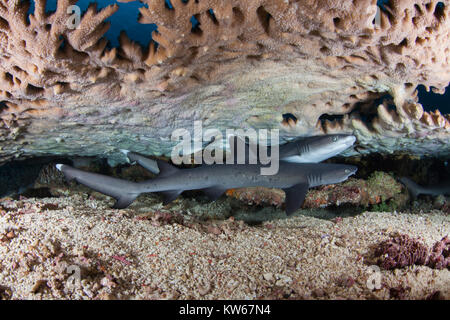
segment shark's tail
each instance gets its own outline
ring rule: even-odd
[[[113,208],[119,209],[124,208],[131,204],[140,194],[139,185],[136,183],[116,178],[106,176],[99,174],[83,171],[64,164],[56,164],[56,168],[63,173],[68,180],[74,180],[82,184],[99,192],[113,197],[117,200]]]
[[[422,191],[422,187],[420,186],[410,179],[406,177],[402,177],[398,180],[406,186],[409,191],[411,195],[415,200],[419,194],[423,193]]]

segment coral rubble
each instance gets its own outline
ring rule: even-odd
[[[143,48],[122,33],[119,48],[109,48],[103,35],[109,29],[105,19],[113,17],[119,6],[113,4],[99,11],[92,4],[81,18],[79,26],[74,29],[67,22],[70,17],[67,8],[77,0],[58,0],[55,13],[45,13],[46,0],[35,0],[35,11],[28,17],[29,1],[1,1],[0,8],[0,80],[1,107],[0,138],[2,142],[0,161],[46,154],[106,156],[117,162],[125,160],[116,151],[121,148],[154,155],[169,155],[173,142],[169,140],[173,130],[182,127],[192,130],[192,120],[202,120],[207,128],[280,128],[282,142],[294,136],[318,134],[326,132],[355,132],[364,152],[377,151],[386,153],[402,151],[418,154],[449,155],[449,116],[434,112],[425,112],[413,91],[419,83],[442,93],[450,79],[450,28],[449,1],[391,0],[380,9],[374,0],[352,1],[236,0],[172,1],[173,8],[166,7],[164,0],[140,0],[147,5],[142,8],[139,22],[158,25],[148,48]],[[392,110],[386,101],[376,106],[375,100],[389,93],[397,110]],[[363,120],[367,111],[376,110],[375,118],[369,124]],[[339,115],[341,119],[320,121],[322,115]],[[283,121],[283,114],[292,114],[297,121]],[[193,17],[199,22],[194,26],[191,21]]]

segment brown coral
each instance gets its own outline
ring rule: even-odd
[[[347,204],[366,206],[380,204],[394,198],[401,206],[406,199],[398,196],[402,190],[401,184],[389,175],[382,172],[376,172],[367,181],[362,179],[350,179],[342,184],[323,186],[309,190],[302,206],[304,208],[316,208],[342,205]],[[273,205],[279,207],[285,202],[285,195],[283,191],[278,189],[259,187],[252,187],[250,188],[244,188],[228,190],[227,195],[245,202],[249,204],[264,205]]]
[[[77,29],[67,27],[67,8],[77,0],[58,0],[56,13],[46,14],[44,0],[35,0],[35,12],[27,20],[28,3],[24,1],[4,1],[0,5],[0,93],[3,97],[0,132],[3,148],[0,154],[3,160],[45,153],[59,154],[106,155],[113,157],[117,148],[129,148],[147,154],[171,154],[170,134],[177,127],[191,128],[192,120],[203,120],[207,126],[222,129],[229,127],[280,128],[283,142],[290,136],[356,130],[362,145],[373,151],[413,150],[415,145],[426,146],[430,137],[435,139],[435,144],[421,152],[446,153],[450,127],[447,116],[424,112],[413,96],[416,84],[424,84],[442,92],[450,79],[449,46],[449,1],[391,0],[380,13],[380,24],[376,23],[377,6],[375,0],[353,1],[234,0],[172,1],[174,8],[169,10],[162,0],[142,0],[148,7],[141,9],[140,23],[156,23],[158,28],[148,49],[142,48],[122,34],[120,38],[120,48],[107,48],[103,35],[109,26],[103,21],[119,9],[115,4],[97,12],[95,5],[90,6]],[[358,119],[347,115],[341,121],[317,121],[322,114],[349,114],[358,102],[371,101],[388,91],[394,98],[397,111],[391,112],[381,105],[372,129]],[[299,121],[284,127],[282,116],[285,112],[293,114]],[[200,23],[198,27],[192,28],[190,17],[195,17]]]

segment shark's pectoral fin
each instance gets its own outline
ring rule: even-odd
[[[164,206],[170,203],[176,199],[183,191],[184,190],[172,190],[168,191],[159,192],[163,197],[163,204]]]
[[[209,188],[202,189],[202,190],[207,197],[212,201],[215,201],[220,198],[220,196],[227,190],[219,187],[211,187]]]
[[[127,207],[135,200],[138,195],[132,194],[125,194],[117,199],[116,203],[114,204],[112,208],[117,209],[122,209]]]
[[[310,186],[306,183],[300,183],[302,184],[298,184],[286,189],[283,189],[285,193],[286,197],[285,202],[285,209],[286,213],[288,216],[295,212],[296,210],[300,208],[306,196],[306,194]]]

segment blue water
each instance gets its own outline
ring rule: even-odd
[[[377,0],[377,6],[379,6],[382,11],[386,12],[386,10],[384,6],[384,5],[389,3],[389,0]]]
[[[138,1],[134,1],[127,3],[121,3],[117,1],[109,0],[99,0],[95,1],[89,0],[80,0],[75,4],[80,7],[82,14],[87,10],[89,3],[97,3],[97,11],[107,6],[115,3],[119,5],[119,10],[109,18],[105,20],[111,23],[110,28],[105,35],[106,39],[109,39],[109,47],[119,47],[118,37],[123,29],[129,38],[145,47],[148,45],[152,38],[152,32],[158,29],[157,28],[156,24],[138,24],[139,8],[147,5]],[[47,0],[46,8],[46,12],[55,12],[57,0]],[[34,1],[31,1],[31,5],[29,10],[29,14],[34,13]]]

